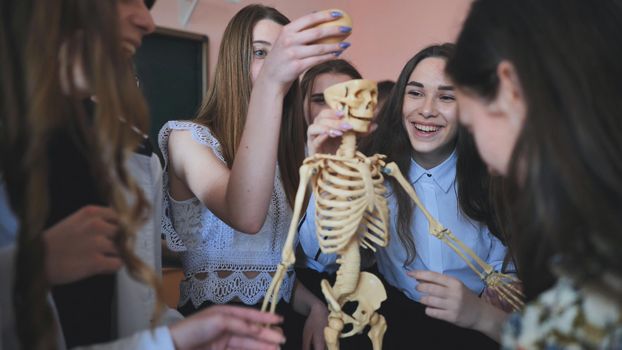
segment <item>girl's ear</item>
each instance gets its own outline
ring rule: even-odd
[[[526,113],[526,106],[520,82],[514,65],[508,61],[505,60],[500,62],[497,68],[497,74],[499,81],[499,86],[497,95],[489,105],[490,112],[497,115],[508,118],[514,125],[521,125],[525,119]]]

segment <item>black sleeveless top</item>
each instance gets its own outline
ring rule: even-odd
[[[113,299],[116,282],[115,274],[98,275],[72,283],[53,287],[52,292],[53,298],[58,311],[63,334],[68,348],[78,346],[111,341],[115,335],[113,331]],[[108,206],[95,181],[97,174],[93,173],[88,161],[85,150],[75,138],[67,132],[59,132],[50,140],[48,151],[49,207],[49,216],[46,227],[50,227],[86,205],[97,205]]]

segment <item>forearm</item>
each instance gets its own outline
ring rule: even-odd
[[[172,350],[176,349],[171,338],[171,333],[168,327],[159,327],[152,330],[146,330],[138,332],[133,335],[115,340],[108,343],[103,343],[86,346],[75,348],[72,350],[117,350],[140,349],[151,349]]]
[[[319,307],[326,308],[325,304],[321,301],[306,288],[303,284],[296,280],[295,287],[292,299],[292,304],[294,311],[300,314],[305,316],[309,315],[311,309],[315,307]]]
[[[242,224],[237,226],[247,227],[256,232],[261,228],[267,214],[274,185],[278,147],[284,96],[279,86],[258,78],[252,91],[247,118],[230,174],[227,190],[226,201],[232,221]]]

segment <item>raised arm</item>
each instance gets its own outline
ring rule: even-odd
[[[340,31],[339,27],[333,26],[314,28],[317,24],[335,19],[329,12],[324,11],[306,15],[284,26],[278,38],[273,44],[253,85],[246,122],[231,169],[227,168],[212,152],[207,146],[192,144],[191,135],[176,136],[184,132],[174,132],[169,142],[170,161],[175,175],[191,194],[198,198],[221,219],[236,230],[249,233],[256,233],[261,229],[267,214],[273,189],[276,167],[278,146],[284,98],[292,83],[303,72],[310,67],[335,57],[333,53],[344,50],[339,44],[309,44],[321,38],[338,35]]]

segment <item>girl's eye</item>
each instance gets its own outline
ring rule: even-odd
[[[421,91],[413,90],[409,90],[411,91],[407,91],[407,94],[412,96],[415,97],[423,97],[423,93]]]
[[[267,51],[263,49],[257,49],[253,51],[254,57],[257,58],[262,59],[266,57],[267,55]]]
[[[323,105],[325,104],[325,100],[323,96],[324,95],[318,95],[316,96],[311,96],[310,101],[313,103]]]
[[[440,98],[441,101],[446,102],[454,102],[455,100],[455,96],[451,95],[441,95]]]

